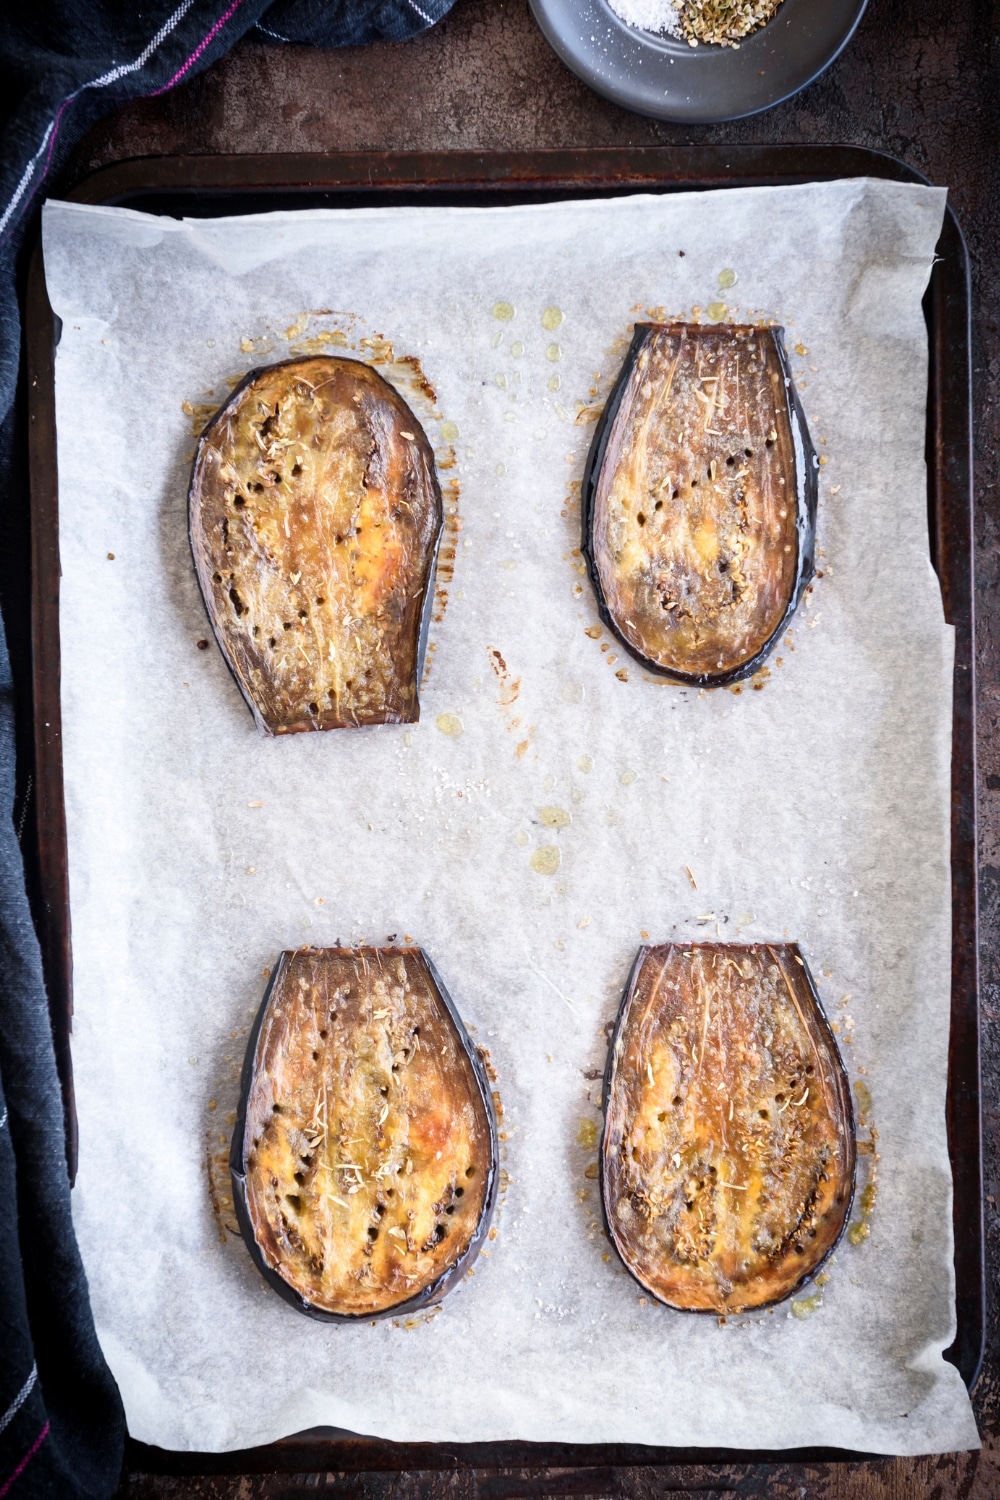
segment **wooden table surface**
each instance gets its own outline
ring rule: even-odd
[[[103,164],[142,154],[561,147],[731,142],[834,142],[864,145],[894,153],[948,189],[970,249],[974,294],[976,497],[977,656],[984,1133],[989,1286],[997,1275],[1000,1221],[996,1207],[1000,1118],[1000,746],[1000,599],[997,595],[1000,427],[996,398],[1000,364],[1000,173],[1000,72],[997,65],[1000,7],[985,0],[873,0],[849,49],[818,83],[777,109],[745,121],[713,127],[681,127],[636,117],[597,97],[564,68],[541,37],[523,0],[459,0],[443,23],[412,43],[336,51],[242,44],[222,62],[169,95],[129,105],[94,130],[78,149],[61,188]],[[797,1500],[897,1500],[917,1496],[979,1500],[1000,1495],[1000,1351],[996,1299],[991,1298],[987,1357],[974,1399],[983,1445],[981,1453],[854,1463],[613,1467],[571,1471],[540,1468],[192,1477],[127,1474],[119,1493],[130,1500],[186,1495],[241,1500],[315,1493],[428,1500],[509,1500],[521,1496],[651,1496],[673,1491]]]

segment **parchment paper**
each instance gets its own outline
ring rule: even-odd
[[[854,179],[822,185],[510,208],[324,211],[181,223],[114,209],[48,204],[44,247],[50,297],[63,324],[57,364],[63,718],[76,998],[74,1047],[82,1158],[73,1205],[100,1329],[136,1438],[171,1448],[232,1449],[320,1424],[398,1439],[620,1441],[760,1447],[819,1444],[907,1454],[977,1445],[965,1387],[941,1354],[954,1334],[950,1176],[944,1116],[950,966],[949,785],[952,642],[928,556],[923,452],[927,351],[920,306],[943,213],[943,190]],[[209,1190],[205,1155],[224,1154],[247,1027],[281,947],[386,939],[423,944],[495,1068],[504,1109],[506,1184],[490,1251],[435,1317],[398,1326],[325,1327],[295,1313],[265,1287]],[[714,936],[802,942],[877,1135],[878,1199],[813,1296],[723,1325],[651,1304],[609,1253],[592,1175],[606,1034],[639,942]],[[193,406],[215,406],[245,369],[308,348],[388,359],[397,380],[415,355],[438,396],[414,398],[439,455],[451,514],[420,725],[260,739],[210,635],[190,561],[184,520]],[[765,674],[741,691],[688,692],[652,679],[603,634],[579,557],[578,485],[593,423],[620,363],[633,320],[658,307],[661,317],[779,318],[822,458],[818,580]],[[559,850],[554,874],[532,868],[540,848]]]

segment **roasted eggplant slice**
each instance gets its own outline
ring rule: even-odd
[[[420,949],[304,949],[282,953],[250,1038],[230,1162],[237,1219],[251,1254],[268,1283],[298,1310],[326,1320],[372,1318],[424,1308],[439,1300],[474,1260],[489,1226],[497,1188],[498,1152],[495,1118],[485,1071],[440,981]]]
[[[640,949],[612,1041],[605,1084],[605,1125],[601,1149],[601,1189],[607,1231],[628,1270],[652,1296],[676,1309],[722,1314],[766,1306],[784,1299],[816,1272],[841,1237],[853,1196],[856,1152],[850,1091],[839,1053],[797,945],[670,945]]]
[[[780,328],[640,324],[595,435],[583,481],[583,547],[603,620],[644,667],[679,681],[720,686],[750,675],[760,665],[789,618],[812,574],[818,465],[784,352]]]
[[[359,361],[331,356],[292,360],[250,373],[204,430],[196,451],[189,498],[190,541],[199,583],[217,641],[261,731],[270,735],[352,726],[415,721],[419,716],[418,689],[433,593],[432,576],[444,512],[429,441],[407,403],[377,372]]]

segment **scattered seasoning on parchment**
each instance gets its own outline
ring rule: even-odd
[[[613,10],[627,25],[657,34],[667,34],[682,37],[693,46],[703,43],[737,47],[740,40],[769,21],[777,11],[782,0],[608,0]]]

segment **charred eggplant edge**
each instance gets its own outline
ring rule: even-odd
[[[639,652],[617,627],[604,595],[591,542],[597,483],[609,439],[633,367],[650,328],[677,326],[672,324],[636,323],[633,338],[596,429],[586,461],[582,483],[582,550],[602,621],[634,659],[652,673],[681,684],[708,687],[723,687],[752,676],[767,658],[800,602],[802,592],[814,576],[815,523],[818,498],[818,460],[784,347],[782,326],[775,325],[770,328],[789,400],[789,412],[796,463],[795,469],[797,564],[795,588],[778,625],[754,657],[742,665],[716,674],[683,673],[664,667]]]
[[[422,950],[388,948],[382,953],[417,953],[439,995],[470,1061],[487,1117],[490,1141],[489,1173],[481,1217],[467,1249],[456,1263],[435,1281],[414,1296],[381,1311],[358,1313],[336,1313],[317,1307],[302,1296],[267,1263],[255,1238],[247,1200],[246,1173],[247,1158],[246,1119],[250,1091],[256,1072],[258,1042],[273,992],[293,956],[303,950],[283,950],[269,981],[249,1035],[241,1076],[239,1103],[231,1143],[229,1164],[236,1218],[251,1259],[269,1286],[295,1310],[323,1322],[357,1324],[414,1313],[440,1302],[478,1256],[488,1234],[496,1202],[499,1179],[499,1136],[493,1099],[485,1067],[434,964]]]
[[[671,940],[662,944],[645,944],[640,947],[632,965],[609,1044],[602,1086],[604,1117],[599,1149],[599,1176],[602,1217],[606,1236],[623,1267],[637,1284],[661,1305],[683,1314],[718,1317],[718,1312],[710,1308],[689,1308],[668,1302],[643,1280],[624,1257],[615,1234],[609,1209],[607,1177],[609,1104],[614,1077],[616,1048],[633,995],[635,984],[646,957],[660,947],[682,948],[686,951],[721,946],[716,943],[681,943]],[[810,1269],[783,1295],[768,1302],[755,1304],[745,1311],[759,1312],[787,1301],[817,1276],[840,1244],[846,1231],[856,1191],[857,1156],[856,1125],[849,1081],[842,1055],[815,986],[810,970],[797,942],[776,944],[761,942],[734,946],[765,948],[782,947],[800,960],[802,971],[816,1006],[817,1013],[836,1061],[835,1077],[844,1101],[848,1126],[849,1188],[843,1221],[836,1237],[820,1260]]]
[[[420,619],[415,672],[416,678],[416,704],[413,718],[392,723],[417,723],[420,717],[420,694],[434,603],[436,570],[444,528],[444,506],[433,449],[422,423],[402,394],[372,366],[363,361],[346,356],[319,355],[297,357],[254,368],[247,373],[205,425],[197,440],[188,488],[188,541],[200,594],[212,633],[224,662],[250,711],[258,731],[267,738],[282,738],[266,722],[235,669],[216,623],[208,592],[200,570],[194,536],[194,495],[195,479],[203,447],[211,432],[246,388],[259,377],[274,370],[304,363],[316,359],[328,359],[357,364],[370,371],[399,398],[411,413],[416,424],[418,437],[425,444],[437,508],[437,525],[428,563],[427,581]],[[376,723],[350,726],[360,729],[381,727]]]

